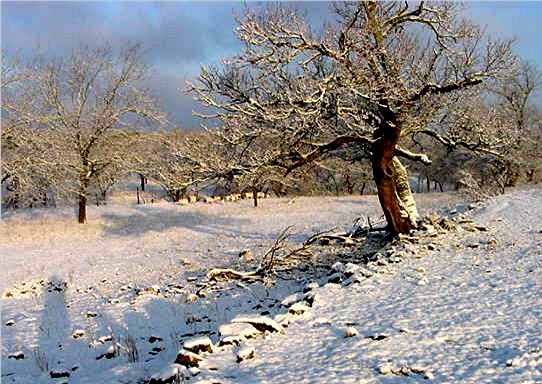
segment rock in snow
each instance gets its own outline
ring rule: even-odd
[[[187,302],[194,302],[198,300],[198,296],[195,294],[189,294],[186,299]]]
[[[96,357],[96,360],[99,360],[105,357],[107,359],[113,359],[117,356],[118,352],[119,345],[118,343],[115,345],[111,345],[107,348],[105,352],[101,354]]]
[[[72,336],[74,339],[78,339],[84,337],[85,335],[86,334],[84,330],[80,329],[77,329],[79,330],[75,330],[72,334]]]
[[[305,301],[311,308],[317,300],[319,296],[317,292],[315,291],[310,291],[306,293],[303,298],[304,298]]]
[[[250,359],[254,358],[255,354],[255,348],[251,346],[247,346],[240,349],[237,354],[237,362],[239,362]]]
[[[274,320],[282,326],[284,327],[288,327],[290,323],[290,316],[287,314],[279,314],[274,317]]]
[[[146,288],[145,291],[152,293],[157,294],[161,292],[161,289],[159,285],[153,285],[151,286]]]
[[[345,273],[344,272],[346,268],[346,267],[343,263],[338,261],[339,262],[334,263],[331,268],[333,271],[341,273]]]
[[[224,324],[219,327],[219,333],[220,337],[219,344],[220,346],[225,345],[238,344],[248,338],[252,338],[253,337],[261,332],[252,325],[247,323],[231,323],[229,324]]]
[[[149,344],[150,343],[153,343],[163,341],[163,338],[162,337],[154,336],[151,335],[148,339]]]
[[[151,376],[147,384],[173,384],[177,382],[182,379],[189,378],[186,367],[176,363],[173,363],[163,368],[159,371]]]
[[[245,261],[253,261],[254,259],[254,255],[253,255],[251,250],[249,249],[245,249],[241,251],[240,251],[238,255],[240,259],[244,260]]]
[[[349,277],[359,272],[360,271],[362,267],[361,267],[358,265],[351,263],[347,263],[345,266],[344,273],[346,277]]]
[[[374,274],[374,272],[366,268],[360,267],[356,272],[365,277],[368,278],[372,277]]]
[[[68,371],[60,369],[54,369],[50,371],[49,374],[51,378],[57,378],[70,377],[70,373]]]
[[[19,351],[9,354],[8,358],[17,360],[24,359],[25,357],[24,353],[22,351]]]
[[[362,276],[355,274],[351,276],[343,282],[343,286],[348,286],[354,284],[361,284],[364,280],[364,278]]]
[[[393,368],[390,363],[386,363],[381,365],[378,367],[378,372],[383,375],[393,374],[392,373]]]
[[[284,328],[272,319],[268,317],[259,315],[239,315],[232,320],[232,323],[246,323],[250,324],[260,331],[263,332],[267,331],[272,332],[277,332],[282,333]]]
[[[97,313],[92,311],[89,311],[86,313],[86,317],[90,319],[91,318],[97,317],[98,315]]]
[[[213,343],[209,337],[201,337],[193,339],[184,342],[183,348],[194,353],[206,352],[213,353],[214,349]]]
[[[293,305],[293,304],[302,300],[303,296],[301,293],[297,293],[290,295],[285,298],[281,301],[281,306],[285,307],[289,307]]]
[[[296,315],[300,315],[310,310],[310,308],[306,305],[302,303],[295,303],[290,307],[288,312],[291,314]]]
[[[348,327],[345,331],[344,336],[345,338],[349,338],[354,337],[359,335],[359,334],[358,330],[354,327]]]
[[[175,362],[176,363],[189,367],[196,367],[205,359],[199,355],[189,351],[183,349],[178,352]]]
[[[303,293],[306,293],[310,291],[319,287],[319,284],[315,282],[310,282],[305,285],[303,289]]]
[[[331,283],[338,284],[342,282],[344,277],[343,273],[339,272],[332,274],[328,279],[328,283]]]

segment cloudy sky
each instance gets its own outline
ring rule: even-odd
[[[241,47],[232,32],[235,22],[233,15],[241,13],[246,3],[237,1],[223,2],[175,2],[171,1],[145,2],[72,1],[54,2],[45,1],[29,2],[1,0],[1,37],[2,51],[21,56],[31,56],[37,52],[60,56],[68,54],[72,49],[82,43],[92,44],[107,42],[120,45],[129,42],[142,42],[146,49],[146,59],[153,67],[152,87],[161,100],[172,121],[182,127],[191,128],[199,126],[199,120],[190,116],[193,109],[202,110],[188,95],[180,93],[178,89],[185,86],[185,81],[193,79],[198,73],[200,64],[216,64],[220,58],[234,55]],[[469,16],[479,23],[487,26],[488,31],[502,37],[517,37],[517,53],[542,68],[542,2],[497,1],[470,2]],[[326,16],[330,5],[325,2],[301,2],[295,2],[294,6],[306,10],[310,19],[319,23]],[[256,3],[247,3],[252,7]]]

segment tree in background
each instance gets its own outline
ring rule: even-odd
[[[443,146],[429,141],[418,135],[413,135],[411,139],[413,147],[420,151],[427,151],[432,154],[433,164],[425,168],[416,167],[416,171],[426,180],[427,191],[431,180],[441,188],[446,184],[465,189],[476,197],[481,197],[504,192],[505,187],[515,186],[520,182],[532,182],[542,159],[539,145],[540,129],[537,123],[538,111],[535,104],[536,93],[540,86],[540,74],[532,65],[521,63],[517,72],[487,84],[487,87],[477,94],[478,101],[473,104],[473,96],[463,100],[459,99],[455,108],[459,112],[453,119],[454,124],[460,127],[450,127],[464,132],[467,124],[472,131],[486,131],[493,136],[493,148],[498,149],[499,157],[482,153],[474,156],[468,150],[449,145]]]
[[[150,133],[147,138],[137,150],[139,155],[134,165],[133,170],[147,178],[151,179],[158,183],[166,192],[170,199],[175,202],[187,197],[188,188],[193,185],[206,179],[202,174],[204,171],[197,167],[197,162],[188,154],[193,152],[199,155],[199,151],[195,148],[190,146],[188,140],[189,133],[178,129],[162,132]],[[203,149],[203,153],[207,152]]]
[[[109,46],[95,48],[81,47],[66,59],[38,59],[28,70],[30,75],[20,90],[19,96],[3,106],[13,120],[24,121],[34,131],[40,130],[47,133],[41,140],[54,156],[50,158],[57,168],[62,168],[66,177],[65,185],[76,193],[78,204],[78,223],[87,222],[86,207],[91,183],[109,168],[123,161],[130,154],[133,141],[139,139],[127,131],[142,127],[143,122],[164,123],[164,116],[155,100],[143,86],[149,72],[141,57],[141,47],[137,44],[128,46],[118,52]],[[32,103],[18,101],[32,98]]]
[[[171,129],[162,132],[148,133],[137,149],[138,155],[131,169],[135,172],[158,183],[164,189],[171,200],[176,201],[187,198],[189,193],[197,192],[201,189],[210,189],[222,180],[233,180],[233,176],[238,170],[231,160],[232,154],[224,143],[217,142],[215,136],[208,131],[194,132],[177,129]]]
[[[540,116],[534,101],[542,85],[542,74],[531,64],[524,62],[520,65],[519,71],[512,76],[504,78],[489,88],[492,93],[496,95],[499,108],[499,114],[505,116],[508,134],[513,133],[512,144],[508,149],[507,158],[499,162],[495,173],[506,178],[502,181],[503,186],[513,186],[517,184],[519,178],[523,175],[528,182],[533,182],[536,170],[540,163],[542,153],[539,146],[540,132],[540,126],[536,123]]]
[[[406,232],[416,226],[417,210],[409,188],[406,170],[399,157],[430,164],[426,154],[412,152],[400,144],[408,137],[416,133],[430,137],[447,146],[494,153],[490,147],[496,141],[491,131],[474,129],[454,109],[460,99],[471,97],[478,101],[475,90],[485,81],[508,74],[516,66],[509,41],[500,42],[489,39],[480,28],[460,18],[460,5],[452,2],[406,3],[365,1],[342,3],[335,8],[339,21],[317,32],[294,10],[274,5],[255,11],[248,8],[234,31],[246,46],[239,55],[217,67],[203,67],[197,83],[190,87],[200,101],[218,111],[207,116],[218,117],[225,121],[237,121],[237,135],[249,143],[256,137],[278,143],[275,147],[281,155],[271,160],[271,164],[280,165],[290,170],[311,162],[348,144],[358,145],[370,160],[380,202],[391,233]]]
[[[2,55],[2,81],[1,85],[2,97],[2,129],[1,136],[2,156],[1,169],[2,175],[3,203],[14,208],[35,205],[38,201],[45,205],[55,201],[55,197],[59,192],[54,183],[54,179],[59,179],[61,171],[51,162],[51,147],[45,144],[48,134],[39,126],[34,123],[26,113],[16,113],[20,111],[37,111],[39,108],[32,93],[27,91],[31,87],[32,75],[31,68],[35,63],[29,63],[17,58],[13,58],[8,55]]]

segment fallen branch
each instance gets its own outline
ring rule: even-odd
[[[316,233],[308,237],[303,244],[306,245],[310,245],[312,244],[323,237],[326,234],[336,229],[338,227],[333,227],[333,228]]]
[[[289,226],[283,230],[269,250],[263,255],[259,267],[253,271],[239,271],[227,268],[225,269],[215,268],[207,273],[206,278],[210,281],[216,280],[222,278],[237,280],[246,279],[259,279],[264,277],[269,274],[274,270],[277,258],[280,254],[280,259],[286,259],[295,255],[304,256],[308,256],[313,255],[308,250],[314,241],[308,241],[315,236],[322,234],[320,233],[309,237],[301,246],[294,249],[288,249],[285,244],[288,239],[293,235],[290,231],[291,226]]]
[[[258,270],[247,272],[238,271],[231,269],[224,269],[214,268],[205,275],[208,280],[215,280],[221,278],[237,279],[252,278],[256,279],[261,277]]]
[[[362,238],[355,238],[351,237],[348,233],[334,233],[336,234],[332,234],[321,236],[319,239],[322,245],[327,245],[326,242],[335,241],[339,241],[343,243],[345,245],[351,245],[364,241],[364,239]]]
[[[330,233],[330,232],[337,228],[335,227],[328,230],[317,233],[309,237],[303,244],[310,245],[318,241],[322,242],[322,240],[333,241],[340,241],[346,244],[352,244],[356,242],[360,242],[364,239],[355,238],[353,237],[355,233],[363,228],[356,227],[356,225],[360,218],[357,218],[354,224],[355,231],[347,232],[342,232]]]
[[[288,225],[281,233],[277,238],[275,242],[271,248],[264,254],[260,263],[258,270],[263,276],[271,272],[273,268],[275,261],[275,257],[278,251],[284,250],[286,241],[293,235],[289,230],[293,227]],[[285,256],[289,256],[293,253],[291,252]]]
[[[370,233],[375,232],[388,232],[388,227],[386,226],[379,227],[375,227],[373,223],[371,221],[371,217],[367,215],[366,223],[367,221],[367,225],[362,227],[358,226],[353,233],[349,234],[350,237],[355,238],[366,238]],[[383,220],[381,220],[374,224],[380,224],[386,222]]]

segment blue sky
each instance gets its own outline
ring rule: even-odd
[[[179,93],[178,88],[184,86],[186,80],[193,79],[198,72],[200,64],[214,64],[221,58],[233,55],[241,48],[231,31],[235,25],[234,12],[241,13],[245,3],[237,1],[223,2],[142,2],[71,1],[57,2],[40,1],[36,2],[8,1],[2,0],[1,5],[1,42],[3,51],[23,56],[30,56],[37,52],[62,56],[81,43],[94,43],[107,42],[120,45],[128,42],[142,42],[146,49],[146,59],[153,67],[153,88],[164,104],[171,120],[184,127],[193,127],[200,123],[191,116],[191,110],[198,109],[198,104],[191,100],[191,96]],[[469,2],[470,8],[465,14],[480,24],[487,25],[488,31],[501,37],[516,37],[516,52],[542,69],[542,2],[492,1]],[[329,4],[325,2],[294,2],[295,7],[305,9],[311,20],[321,20],[328,14]]]

